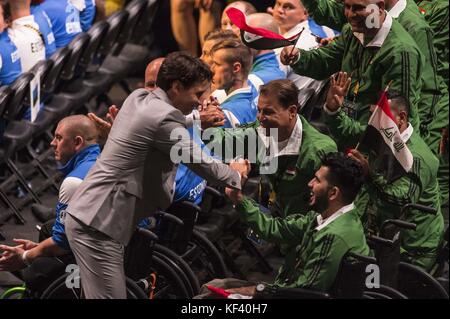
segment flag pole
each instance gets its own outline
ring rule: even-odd
[[[387,91],[388,92],[389,89],[393,81],[394,80],[390,80],[387,85],[384,91],[383,92],[384,95]],[[359,140],[355,148],[354,149],[354,150],[358,150],[358,147],[359,149],[361,138],[360,141]],[[377,103],[377,105],[374,111],[374,114],[377,107],[378,109],[378,104],[380,103]],[[370,123],[370,120],[369,121]]]
[[[289,57],[291,57],[294,50],[295,49],[299,39],[301,36],[301,35],[305,28],[303,27],[301,31],[299,33],[297,38],[294,43],[290,53],[289,52]]]

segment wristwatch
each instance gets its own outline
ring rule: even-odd
[[[258,283],[256,286],[256,290],[257,294],[263,294],[266,288],[266,285],[263,283]]]

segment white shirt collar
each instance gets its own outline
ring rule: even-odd
[[[288,38],[289,38],[297,34],[304,28],[306,29],[302,32],[309,32],[309,27],[308,20],[306,20],[301,22],[282,35],[283,37]]]
[[[390,15],[394,18],[398,18],[401,13],[403,12],[407,5],[407,0],[400,0],[388,11]]]
[[[36,23],[33,15],[29,15],[27,16],[26,16],[16,19],[12,22],[12,27],[25,25],[28,24],[35,24],[36,26]]]
[[[270,147],[273,151],[273,157],[292,155],[298,155],[302,140],[303,125],[301,119],[299,115],[297,115],[296,125],[295,126],[288,141],[287,146],[280,151],[278,149],[278,141],[275,141],[274,136],[266,136],[265,131],[266,129],[260,126],[256,129],[260,138],[263,142],[267,150]]]
[[[392,21],[393,21],[392,17],[389,12],[386,12],[386,17],[381,27],[375,36],[365,47],[381,47],[383,44],[389,33],[392,26]],[[365,34],[361,33],[353,32],[354,36],[359,40],[362,45],[364,45],[364,35]]]
[[[344,214],[354,209],[354,203],[350,204],[342,207],[341,208],[326,219],[324,220],[320,213],[317,217],[317,222],[318,226],[314,229],[318,231],[319,231],[327,226],[332,222]]]
[[[400,134],[400,136],[403,142],[406,143],[408,142],[410,138],[413,133],[414,130],[411,124],[409,122],[408,125],[407,129]]]

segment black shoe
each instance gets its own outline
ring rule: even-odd
[[[56,218],[56,213],[54,208],[52,208],[39,204],[34,204],[32,205],[31,206],[31,211],[40,222],[44,223],[52,219]]]

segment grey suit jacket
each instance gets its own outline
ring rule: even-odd
[[[240,189],[240,178],[238,173],[204,153],[197,144],[192,142],[185,126],[185,118],[179,110],[173,107],[165,92],[160,89],[151,92],[139,88],[127,98],[118,114],[102,153],[72,198],[66,211],[83,223],[109,236],[122,244],[127,244],[139,220],[169,206],[173,198],[176,169],[177,165],[172,162],[170,155],[171,149],[175,144],[185,152],[190,152],[197,157],[190,163],[183,163],[200,176],[212,183]],[[184,138],[171,140],[171,132],[175,132],[184,131]],[[202,160],[198,157],[202,153]]]

